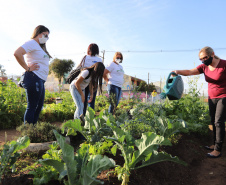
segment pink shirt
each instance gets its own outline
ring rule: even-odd
[[[226,97],[226,60],[224,60],[220,59],[220,60],[214,71],[210,71],[209,67],[204,64],[199,65],[197,68],[200,73],[204,73],[206,82],[208,82],[208,94],[210,99],[221,98]]]

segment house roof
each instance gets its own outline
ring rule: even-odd
[[[144,81],[144,80],[134,77],[131,76],[131,80],[142,82],[140,81]]]

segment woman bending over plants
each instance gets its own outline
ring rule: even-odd
[[[90,67],[83,69],[79,75],[78,76],[78,77],[73,80],[70,85],[70,91],[73,99],[76,105],[76,110],[74,114],[74,119],[76,119],[80,118],[83,123],[84,121],[84,117],[83,112],[85,97],[84,92],[85,88],[89,86],[90,94],[90,98],[87,102],[91,102],[93,98],[93,90],[94,92],[97,88],[99,82],[99,87],[101,94],[102,92],[102,80],[105,67],[103,63],[102,62],[98,62],[96,63]]]

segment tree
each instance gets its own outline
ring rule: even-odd
[[[141,92],[147,91],[148,93],[154,91],[152,90],[156,89],[155,85],[152,84],[154,83],[148,84],[144,81],[140,81],[142,82],[139,84],[140,85],[136,87],[137,92],[138,91],[143,91]]]
[[[5,71],[7,70],[3,69],[3,65],[0,64],[0,74],[1,76],[5,76],[6,75]]]
[[[148,84],[147,83],[147,87],[146,91],[150,93],[151,92],[154,90],[156,90],[156,88],[154,84],[152,83]]]
[[[52,71],[58,79],[59,83],[59,85],[61,85],[61,81],[65,74],[71,71],[74,66],[74,62],[70,59],[66,60],[68,59],[60,59],[56,58],[51,62],[50,67],[50,72],[49,72],[51,75]]]

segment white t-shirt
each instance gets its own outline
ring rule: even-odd
[[[91,80],[91,76],[87,79],[85,79],[89,74],[89,71],[87,70],[83,70],[72,82],[72,83],[70,84],[75,85],[75,83],[79,78],[81,75],[84,79],[81,83],[80,86],[83,91],[89,84]]]
[[[96,56],[94,56],[86,55],[85,62],[83,66],[81,67],[85,68],[89,67],[96,63],[97,62],[102,62],[102,59],[100,57]],[[79,64],[78,67],[80,64],[79,62]]]
[[[122,87],[124,80],[124,72],[123,67],[119,64],[117,64],[113,62],[111,62],[106,69],[110,72],[109,75],[109,82],[107,83],[120,87]]]
[[[39,70],[31,71],[37,75],[37,76],[45,81],[47,80],[47,78],[49,71],[49,62],[50,58],[49,57],[35,40],[32,39],[24,43],[21,47],[23,47],[26,52],[25,58],[28,66],[34,63],[38,63],[39,67]]]

